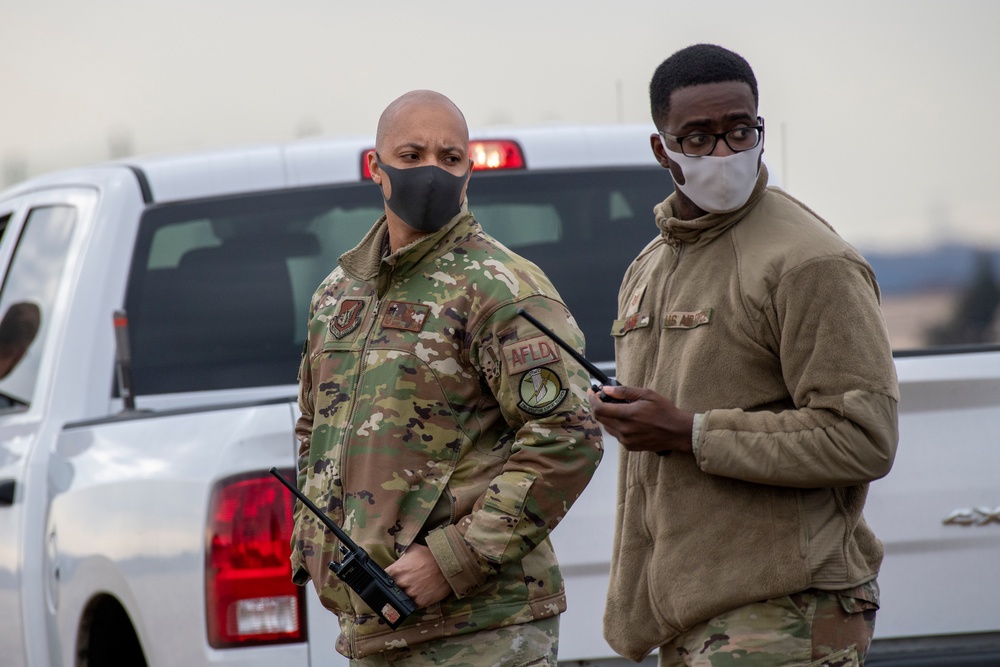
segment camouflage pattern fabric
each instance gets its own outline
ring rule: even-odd
[[[659,650],[658,667],[793,667],[862,667],[872,638],[878,602],[877,585],[872,582],[856,589],[834,592],[813,589],[796,594],[745,606],[717,617],[694,628]]]
[[[558,628],[559,618],[553,617],[543,620],[436,640],[398,649],[393,649],[369,657],[350,661],[351,667],[416,667],[430,665],[437,667],[557,667]]]
[[[544,273],[485,234],[471,215],[464,212],[443,229],[383,259],[384,217],[321,285],[312,299],[307,346],[300,369],[298,486],[383,567],[393,563],[413,541],[427,544],[455,593],[413,616],[392,632],[326,565],[338,555],[336,542],[309,512],[296,508],[292,558],[293,579],[300,584],[311,578],[324,605],[339,615],[342,633],[336,648],[353,659],[401,646],[554,616],[566,609],[563,582],[548,536],[590,480],[602,455],[601,431],[589,412],[587,372],[516,312],[521,306],[578,349],[583,349],[583,335]]]

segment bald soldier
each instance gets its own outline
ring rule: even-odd
[[[323,604],[338,616],[341,632],[335,647],[355,665],[556,665],[559,614],[567,608],[562,578],[548,537],[592,477],[602,455],[601,431],[588,410],[588,376],[516,312],[522,307],[581,351],[585,341],[573,318],[542,271],[486,234],[467,208],[466,191],[471,173],[468,130],[463,114],[449,99],[433,91],[411,91],[391,103],[379,118],[375,151],[368,157],[372,178],[384,197],[385,211],[357,247],[346,253],[312,297],[307,342],[300,369],[298,486],[379,563],[420,608],[394,631],[330,571],[326,564],[339,558],[336,541],[308,511],[296,509],[292,559],[294,581],[302,585],[311,578]]]

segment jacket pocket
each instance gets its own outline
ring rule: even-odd
[[[465,535],[466,541],[484,558],[497,564],[503,561],[523,513],[525,500],[535,480],[535,476],[527,473],[505,473],[494,480],[488,487],[482,508],[475,512],[472,523]]]
[[[644,487],[636,485],[626,489],[626,502],[624,508],[620,507],[612,556],[608,592],[603,618],[603,634],[609,645],[617,652],[633,661],[639,662],[652,650],[680,632],[668,622],[663,611],[658,604],[659,583],[657,541],[643,518],[648,509]]]

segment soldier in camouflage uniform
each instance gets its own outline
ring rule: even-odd
[[[466,208],[465,193],[471,169],[465,118],[450,100],[432,91],[413,91],[393,102],[380,117],[375,152],[368,157],[373,179],[383,190],[387,212],[317,289],[311,303],[308,341],[300,369],[298,486],[382,566],[420,609],[393,631],[326,567],[338,557],[336,541],[308,511],[296,508],[292,560],[294,581],[303,585],[310,577],[324,605],[338,615],[342,631],[335,648],[358,665],[555,665],[559,615],[566,605],[562,579],[548,536],[590,480],[602,455],[601,431],[589,412],[587,373],[516,312],[523,307],[581,351],[584,337],[543,272],[487,235]]]

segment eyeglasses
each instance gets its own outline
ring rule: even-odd
[[[739,127],[722,133],[697,133],[678,137],[659,130],[659,134],[678,143],[683,154],[689,157],[700,157],[710,155],[715,149],[718,139],[722,138],[730,149],[735,152],[742,152],[756,147],[760,142],[764,132],[764,118],[758,117],[759,125]]]

